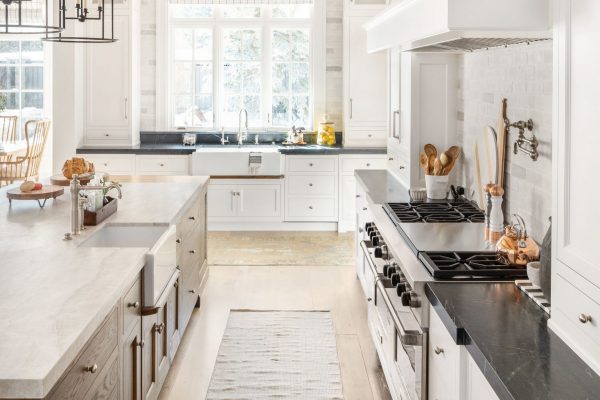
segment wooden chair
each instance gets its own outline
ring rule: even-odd
[[[27,151],[25,156],[19,156],[13,161],[0,161],[0,183],[5,182],[9,184],[14,182],[27,180],[31,178],[35,180],[39,180],[39,170],[49,129],[51,122],[48,120],[32,120],[25,123],[25,138],[27,142]]]
[[[5,144],[16,143],[17,139],[17,130],[18,118],[15,116],[0,116],[0,144]],[[0,156],[0,162],[10,161],[13,156]]]

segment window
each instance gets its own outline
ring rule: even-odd
[[[1,40],[0,45],[0,95],[1,101],[4,105],[3,115],[17,115],[23,126],[25,121],[43,117],[44,101],[44,74],[43,67],[44,57],[42,41]]]
[[[170,4],[169,9],[169,39],[170,43],[169,70],[169,128],[199,128],[209,130],[237,128],[241,109],[247,109],[249,128],[257,130],[267,129],[286,130],[294,125],[312,128],[314,79],[312,69],[313,6],[308,4],[286,5],[210,5]]]

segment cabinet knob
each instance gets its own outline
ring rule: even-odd
[[[582,314],[579,317],[579,321],[584,324],[585,324],[592,321],[592,317],[590,315]]]
[[[160,167],[164,167],[166,165],[164,163],[160,163]]]
[[[404,170],[405,168],[405,166],[399,166],[399,170]]]
[[[394,159],[395,158],[391,157],[387,159],[390,161],[393,161]]]
[[[156,331],[158,334],[162,334],[164,330],[165,325],[163,324],[165,323],[161,323],[157,325],[156,326]]]
[[[364,208],[361,210],[366,211],[369,209],[367,207],[362,207]]]
[[[103,164],[105,168],[106,167],[108,166],[108,163],[105,163]]]
[[[369,302],[372,302],[372,298],[367,298],[368,303]]]
[[[138,347],[143,348],[145,346],[145,342],[146,341],[142,340],[138,342],[137,345]]]
[[[177,244],[181,244],[182,242],[183,241],[179,238],[177,238],[176,241]]]
[[[187,219],[194,221],[196,220],[196,217],[192,216]]]
[[[313,187],[313,184],[311,183],[309,183],[309,187]]]
[[[129,308],[133,308],[137,309],[140,305],[140,304],[137,300],[136,302],[130,303],[127,304],[128,309]]]
[[[369,163],[367,163],[366,166],[369,167],[372,165]]]
[[[440,355],[440,354],[444,353],[444,349],[437,346],[434,349],[434,351],[436,355]]]
[[[313,206],[309,206],[309,209],[313,210]]]
[[[191,289],[190,291],[189,289],[189,293],[194,294],[196,294],[196,290],[195,289]]]
[[[85,371],[93,374],[97,372],[98,368],[97,364],[92,365],[87,367],[85,367]]]
[[[357,198],[358,198],[362,197],[359,195],[354,196]]]
[[[110,135],[107,133],[105,133],[105,137],[109,137]]]
[[[309,163],[309,166],[312,167],[315,165],[313,163]]]
[[[368,137],[371,138],[372,136],[372,134],[368,134]]]
[[[196,254],[196,251],[194,250],[190,250],[189,253],[192,254]]]

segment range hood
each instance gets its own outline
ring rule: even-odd
[[[403,51],[436,52],[465,52],[500,46],[504,46],[549,39],[552,37],[550,1],[546,0],[397,0],[363,26],[367,32],[367,48],[370,53],[391,48],[401,47]]]

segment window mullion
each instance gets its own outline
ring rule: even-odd
[[[214,129],[216,130],[223,127],[223,118],[222,114],[223,106],[223,78],[222,69],[224,64],[222,48],[222,28],[215,23],[213,27],[213,105],[215,118]]]
[[[271,97],[272,81],[271,75],[272,71],[271,59],[272,61],[272,54],[271,31],[270,24],[266,23],[263,29],[263,69],[261,87],[262,102],[265,111],[263,114],[263,126],[265,127],[265,131],[269,130],[270,126],[269,121],[273,119],[271,115],[272,111]]]

